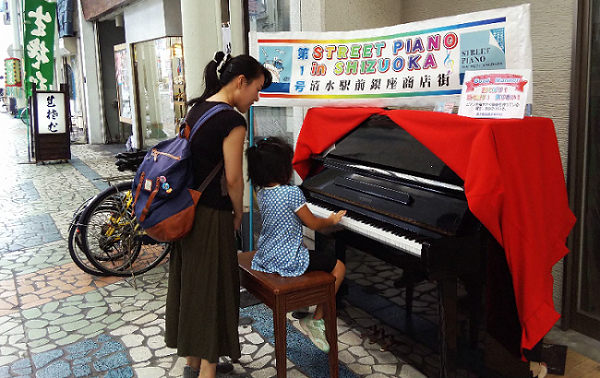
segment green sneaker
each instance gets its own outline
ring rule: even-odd
[[[326,339],[325,330],[324,319],[314,320],[310,315],[300,320],[300,325],[307,333],[310,339],[316,347],[326,353],[330,352],[330,346]]]

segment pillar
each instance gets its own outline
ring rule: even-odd
[[[232,52],[232,56],[234,56],[245,53],[245,44],[247,39],[247,35],[245,34],[244,27],[243,0],[229,0],[230,26],[231,32]]]
[[[87,128],[88,142],[91,144],[105,144],[104,118],[102,106],[101,91],[99,77],[100,68],[98,62],[96,31],[93,22],[86,22],[80,4],[77,8],[78,14],[77,19],[79,23],[79,48],[82,65],[84,88],[84,97],[83,106],[85,127]]]
[[[204,90],[203,81],[204,66],[213,58],[215,51],[222,50],[221,19],[221,9],[220,0],[207,0],[203,1],[200,7],[197,0],[181,0],[182,23],[183,37],[183,47],[185,63],[185,77],[187,98],[190,99],[200,96]]]

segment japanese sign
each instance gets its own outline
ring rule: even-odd
[[[36,84],[38,90],[48,90],[53,83],[54,53],[54,37],[56,10],[56,3],[52,3],[41,0],[25,0],[24,10],[23,14],[24,20],[24,60],[25,84],[28,96],[31,96],[31,89],[32,83]]]
[[[494,70],[490,71],[467,71],[465,76],[463,89],[458,114],[474,118],[517,118],[522,119],[525,114],[526,103],[528,95],[528,91],[531,81],[531,70]]]
[[[8,58],[4,60],[5,64],[5,87],[21,87],[22,83],[21,79],[20,64],[20,60],[16,58]]]
[[[417,22],[384,28],[346,32],[300,32],[252,33],[250,51],[273,75],[273,84],[262,93],[257,106],[420,106],[459,100],[465,72],[474,70],[511,69],[532,69],[529,4],[519,6]]]
[[[38,134],[54,134],[65,133],[67,132],[66,121],[65,94],[61,92],[36,92],[37,100],[37,120]]]
[[[2,12],[2,16],[4,23],[4,25],[11,25],[11,21],[10,14],[9,4],[8,0],[0,0],[0,12]]]

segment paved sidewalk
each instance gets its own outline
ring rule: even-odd
[[[20,122],[0,112],[4,148],[0,150],[1,171],[4,181],[0,193],[0,324],[0,378],[13,377],[60,378],[73,377],[180,377],[185,361],[164,345],[164,305],[167,288],[167,263],[134,280],[94,277],[80,271],[70,259],[67,244],[67,229],[73,213],[84,200],[99,192],[106,184],[97,178],[123,175],[114,165],[114,154],[123,150],[123,146],[101,146],[73,144],[71,163],[37,164],[28,162],[26,127]],[[393,287],[393,280],[401,275],[401,271],[367,255],[352,250],[348,256],[348,281],[350,294],[338,310],[339,355],[342,377],[380,378],[391,377],[418,378],[437,375],[435,288],[432,284],[420,285],[415,295],[413,323],[407,324],[403,310],[404,292]],[[250,304],[240,310],[242,319],[251,325],[239,325],[242,359],[233,364],[232,376],[261,378],[276,376],[271,312],[261,304]],[[327,356],[315,348],[301,331],[295,318],[288,313],[288,378],[328,377]]]

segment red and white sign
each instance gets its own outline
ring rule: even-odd
[[[466,71],[459,106],[458,115],[474,118],[523,118],[525,114],[526,104],[532,100],[527,98],[531,84],[531,69],[512,69],[510,70],[476,71]]]

